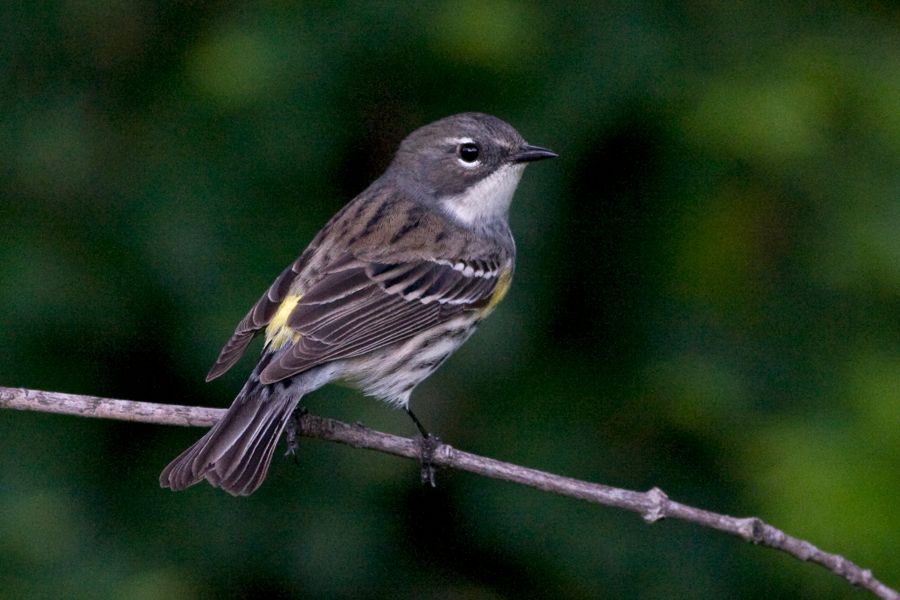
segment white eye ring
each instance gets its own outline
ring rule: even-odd
[[[465,168],[470,169],[478,166],[482,163],[479,157],[481,150],[480,146],[472,140],[468,138],[460,139],[456,150],[458,163]]]

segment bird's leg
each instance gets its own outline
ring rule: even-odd
[[[408,406],[405,410],[415,424],[421,435],[420,448],[421,474],[421,479],[423,484],[428,484],[432,487],[436,487],[435,476],[436,468],[433,462],[435,450],[441,445],[440,439],[427,431]]]
[[[287,445],[285,456],[293,456],[295,464],[300,464],[297,456],[299,449],[299,441],[300,419],[309,411],[304,407],[298,407],[289,418],[285,428],[285,438]]]
[[[413,421],[420,433],[423,438],[427,438],[431,436],[424,427],[408,406],[405,409],[407,413]]]

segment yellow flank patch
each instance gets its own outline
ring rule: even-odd
[[[511,283],[512,273],[511,269],[505,269],[500,275],[496,286],[487,304],[482,310],[482,316],[485,317],[489,315],[503,299],[509,290]]]
[[[301,295],[289,295],[282,302],[266,328],[265,337],[267,345],[271,351],[277,350],[289,343],[296,343],[300,337],[300,333],[287,325],[287,320],[301,298]]]

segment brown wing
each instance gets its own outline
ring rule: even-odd
[[[287,294],[292,283],[303,267],[307,259],[307,252],[284,270],[238,324],[232,336],[222,349],[216,361],[206,377],[207,382],[219,377],[232,367],[241,357],[256,334],[268,324]]]
[[[502,276],[500,258],[488,260],[455,261],[427,260],[390,264],[357,260],[343,262],[340,269],[331,272],[314,285],[300,300],[287,320],[287,326],[300,334],[299,340],[278,356],[261,372],[260,382],[270,384],[329,361],[359,356],[393,343],[408,339],[459,313],[488,305]]]

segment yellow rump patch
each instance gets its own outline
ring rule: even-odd
[[[275,314],[270,321],[266,329],[265,335],[266,343],[271,351],[275,351],[290,343],[296,343],[300,337],[300,333],[287,325],[288,318],[298,303],[302,296],[300,295],[290,295],[283,300]]]
[[[482,310],[482,316],[485,317],[489,315],[504,298],[509,290],[511,284],[512,274],[511,269],[505,269],[500,275],[496,286],[487,304]]]

